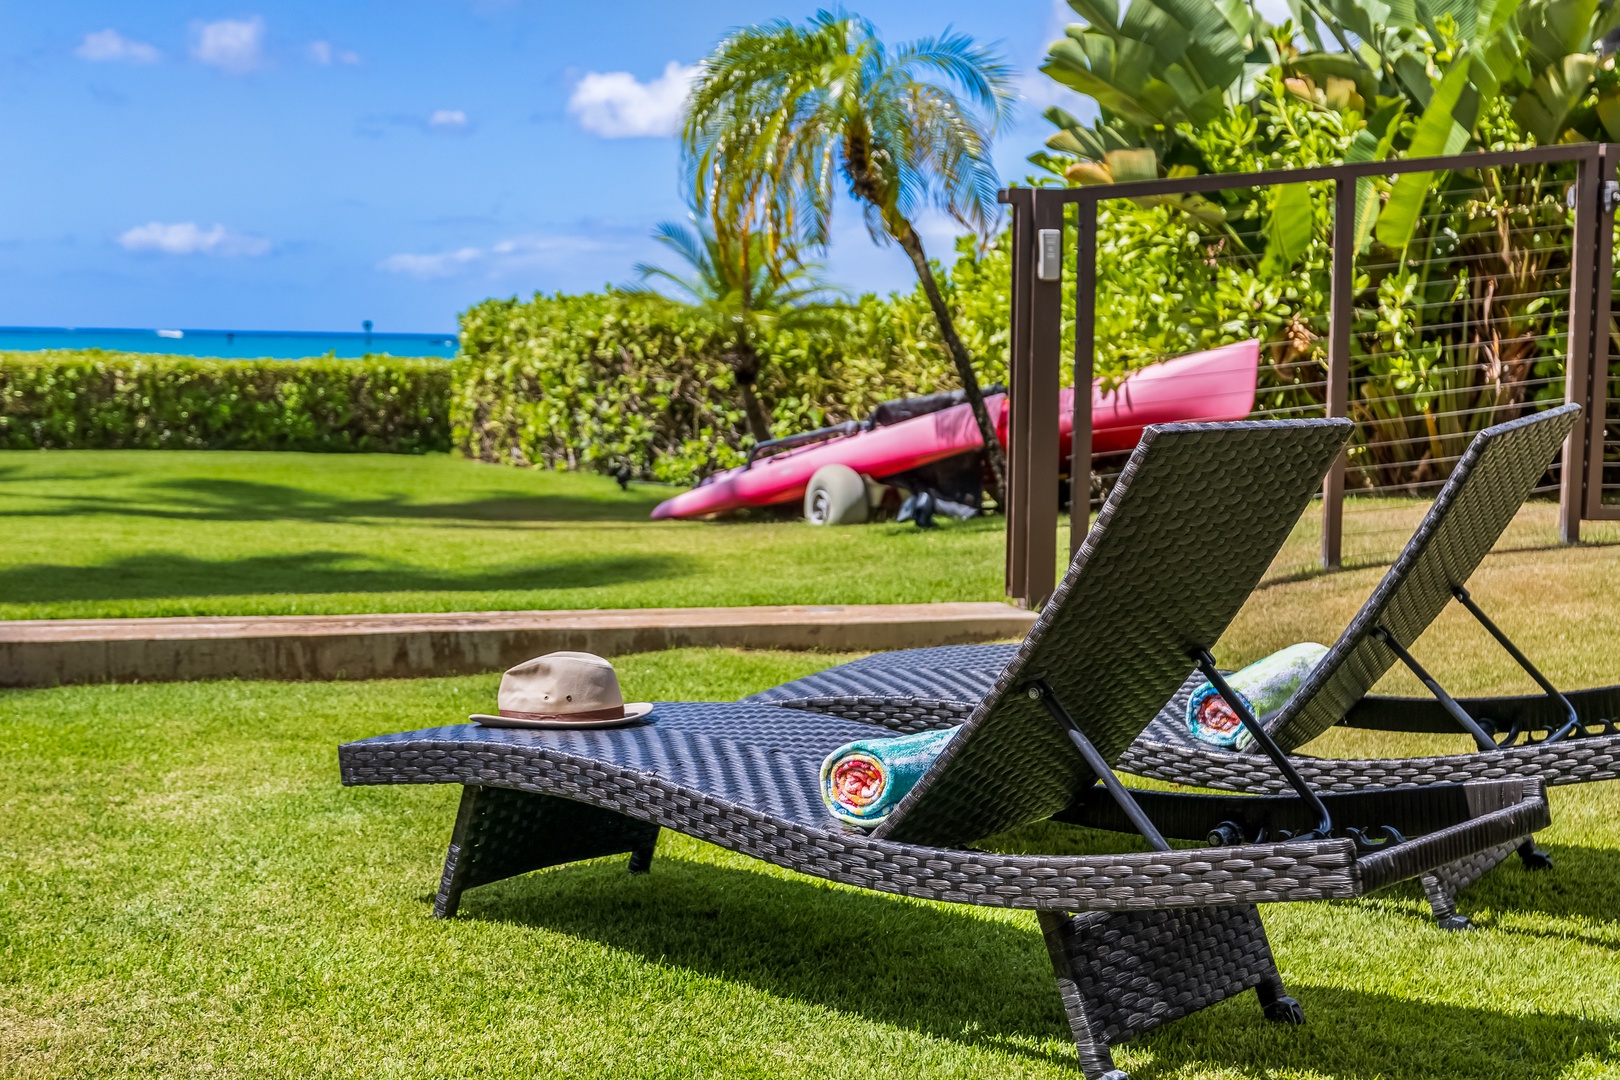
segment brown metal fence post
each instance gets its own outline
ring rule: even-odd
[[[1565,400],[1591,407],[1592,333],[1600,179],[1600,148],[1591,145],[1591,152],[1578,159],[1574,190],[1574,217],[1571,253],[1571,280],[1565,380]],[[1582,515],[1586,505],[1585,481],[1587,473],[1589,424],[1576,424],[1565,442],[1560,473],[1559,534],[1564,543],[1578,543]]]
[[[1034,272],[1035,246],[1030,189],[1008,189],[1000,193],[1000,201],[1011,206],[1011,296],[1009,338],[1009,440],[1007,450],[1007,504],[999,508],[1006,519],[1005,592],[1009,597],[1027,604],[1025,531],[1022,516],[1016,511],[1024,502],[1018,495],[1018,485],[1025,472],[1020,458],[1022,446],[1010,433],[1019,426],[1017,408],[1020,398],[1017,389],[1027,378],[1030,331],[1030,280]]]
[[[1025,607],[1037,608],[1049,597],[1056,584],[1056,526],[1058,495],[1058,420],[1063,201],[1037,189],[1007,189],[999,199],[1013,208],[1011,267],[1012,271],[1007,452],[1008,459],[1006,593]]]
[[[1353,300],[1356,248],[1355,237],[1356,179],[1347,177],[1334,180],[1334,207],[1331,258],[1328,364],[1326,392],[1326,416],[1330,417],[1348,417],[1351,328],[1354,320]],[[1342,563],[1342,523],[1347,451],[1340,454],[1324,479],[1322,515],[1322,564],[1325,569],[1337,569]]]
[[[1070,559],[1077,553],[1089,529],[1089,509],[1091,493],[1092,398],[1095,360],[1095,317],[1097,202],[1093,198],[1077,202],[1076,286],[1074,337],[1072,444],[1070,468]]]
[[[1606,515],[1603,506],[1603,467],[1607,430],[1607,403],[1611,350],[1612,287],[1616,201],[1620,194],[1620,185],[1616,185],[1616,170],[1620,163],[1620,144],[1608,143],[1599,146],[1598,201],[1595,218],[1595,274],[1593,286],[1593,326],[1587,400],[1587,464],[1585,480],[1585,517],[1592,520]]]
[[[1025,603],[1033,608],[1043,605],[1056,585],[1056,533],[1059,490],[1059,397],[1061,374],[1062,267],[1063,203],[1038,189],[1032,192],[1032,222],[1036,238],[1035,272],[1029,276],[1030,288],[1027,363],[1022,386],[1014,388],[1017,418],[1026,426],[1020,431],[1009,426],[1009,444],[1016,440],[1023,448],[1022,480],[1018,489],[1023,500]]]

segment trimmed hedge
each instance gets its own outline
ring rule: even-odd
[[[227,360],[86,350],[0,353],[0,449],[226,449],[345,452],[419,453],[449,450],[448,406],[452,364],[443,360],[369,356],[355,361],[324,357],[296,360]]]
[[[487,300],[461,314],[462,357],[457,363],[451,409],[453,441],[465,455],[487,461],[555,468],[609,470],[627,466],[635,476],[682,484],[741,462],[751,441],[726,351],[730,335],[692,309],[654,296],[610,290],[601,293]],[[937,342],[937,327],[920,294],[869,297],[823,313],[812,326],[765,327],[756,342],[764,361],[757,388],[777,434],[789,434],[865,415],[879,401],[955,386],[957,374]],[[963,325],[964,337],[992,353],[981,374],[988,383],[1005,370],[1005,342],[980,342],[973,325]]]

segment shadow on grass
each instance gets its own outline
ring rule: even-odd
[[[100,515],[192,521],[291,521],[335,523],[359,519],[500,522],[594,521],[646,521],[651,510],[663,496],[609,493],[600,498],[560,495],[512,495],[427,503],[415,502],[405,495],[355,498],[288,485],[229,479],[195,478],[160,482],[152,486],[159,494],[136,500],[101,497],[49,496],[51,506],[0,511],[0,517],[62,517]]]
[[[632,555],[512,564],[496,569],[453,574],[350,552],[321,551],[212,560],[174,554],[143,554],[91,566],[32,564],[0,569],[0,598],[14,604],[102,600],[130,600],[274,593],[293,594],[547,590],[598,587],[679,576],[689,572],[689,560],[679,555]]]
[[[94,515],[158,520],[246,522],[290,521],[332,524],[369,520],[493,524],[560,522],[647,523],[654,507],[681,489],[672,487],[649,491],[637,485],[627,494],[608,490],[598,497],[583,495],[506,495],[437,502],[416,502],[404,494],[357,499],[290,485],[226,479],[192,478],[155,483],[157,494],[133,498],[45,495],[32,497],[30,506],[0,510],[0,518],[44,518]],[[760,524],[798,520],[801,509],[796,501],[777,505],[739,509],[705,522],[712,526]],[[996,531],[1003,527],[1000,517],[978,517],[965,522],[941,522],[949,531]],[[924,536],[918,529],[889,523],[891,530]]]
[[[1511,855],[1462,894],[1463,909],[1470,907],[1557,919],[1583,918],[1614,928],[1607,936],[1578,934],[1565,927],[1548,927],[1545,937],[1574,937],[1596,946],[1620,951],[1620,879],[1620,851],[1575,845],[1539,844],[1553,856],[1553,868],[1543,871],[1525,871],[1516,855]],[[1533,929],[1500,927],[1506,933],[1537,934]]]
[[[627,878],[621,858],[551,870],[468,892],[461,917],[544,927],[707,976],[742,982],[764,992],[970,1045],[981,1045],[1069,1069],[1075,1060],[1045,948],[1031,920],[1016,924],[959,910],[829,887],[817,883],[659,857],[647,878]],[[1307,985],[1291,987],[1307,1010],[1307,1027],[1300,1029],[1265,1022],[1254,996],[1247,993],[1152,1032],[1132,1044],[1152,1054],[1152,1060],[1131,1070],[1137,1080],[1178,1073],[1191,1064],[1218,1064],[1268,1076],[1282,1072],[1343,1077],[1555,1078],[1584,1057],[1605,1055],[1620,1034],[1616,1026],[1563,1015],[1530,1016],[1402,999],[1394,995]]]
[[[953,1039],[999,1044],[1068,1035],[1044,945],[1035,929],[914,902],[826,887],[805,879],[783,879],[744,870],[693,863],[659,855],[645,879],[626,876],[622,858],[556,869],[470,891],[462,901],[462,917],[536,925],[597,942],[659,962],[747,984],[774,994]],[[1040,1055],[1025,1046],[1024,1052],[1054,1063],[1072,1063],[1071,1051]]]

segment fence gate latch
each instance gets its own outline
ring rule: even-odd
[[[1613,213],[1620,208],[1620,182],[1614,181],[1605,181],[1600,185],[1599,194],[1599,206],[1602,213]],[[1571,185],[1566,192],[1566,202],[1570,209],[1575,209],[1577,201],[1576,185]]]
[[[1056,282],[1061,280],[1062,245],[1061,240],[1061,229],[1039,229],[1038,236],[1036,279],[1045,282]]]

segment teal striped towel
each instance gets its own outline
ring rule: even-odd
[[[1306,642],[1293,645],[1270,655],[1226,677],[1227,683],[1247,705],[1257,719],[1275,711],[1289,699],[1329,649],[1317,643]],[[1211,683],[1205,681],[1189,698],[1186,715],[1191,734],[1201,741],[1224,748],[1243,749],[1252,739],[1236,713],[1220,696]]]
[[[864,827],[874,827],[882,822],[924,774],[960,729],[953,727],[891,738],[861,740],[842,746],[827,756],[821,767],[821,795],[830,813],[842,823]]]

